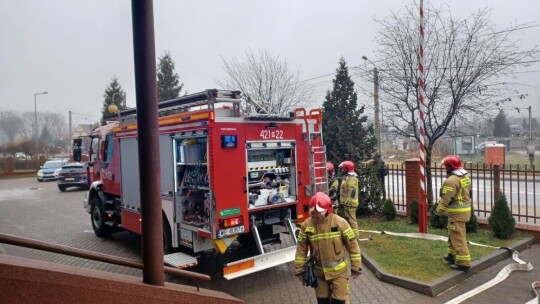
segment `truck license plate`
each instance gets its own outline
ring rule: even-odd
[[[72,181],[75,179],[73,178],[65,178],[66,181]]]
[[[217,232],[217,236],[218,238],[230,235],[234,235],[239,234],[244,232],[244,226],[242,225],[243,226],[238,226],[220,230]]]

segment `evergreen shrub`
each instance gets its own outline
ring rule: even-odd
[[[409,219],[411,224],[418,224],[418,211],[419,213],[418,202],[415,200],[413,200],[410,204],[410,210]]]
[[[448,217],[444,216],[436,215],[435,211],[438,205],[438,203],[436,203],[431,207],[430,212],[430,216],[429,223],[431,228],[440,229],[446,229],[448,224]]]
[[[470,221],[466,223],[466,232],[469,233],[476,233],[478,229],[479,225],[477,217],[475,214],[474,209],[475,208],[471,206],[471,216]]]
[[[382,211],[384,216],[387,221],[393,221],[397,215],[397,212],[394,204],[392,200],[388,199],[384,202]]]
[[[501,239],[510,239],[515,231],[515,226],[516,224],[509,207],[505,195],[501,195],[496,201],[490,217],[488,219],[489,229],[493,232],[495,237]]]

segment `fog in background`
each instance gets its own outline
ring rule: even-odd
[[[224,78],[222,58],[242,60],[249,49],[267,51],[273,56],[287,60],[290,69],[301,69],[301,78],[314,87],[314,106],[321,106],[326,91],[332,87],[332,79],[341,56],[347,60],[349,67],[369,66],[361,57],[375,58],[377,25],[373,19],[388,16],[392,10],[396,12],[412,2],[393,0],[377,1],[357,0],[337,1],[305,0],[252,1],[244,0],[212,1],[174,1],[154,0],[154,13],[156,48],[157,57],[169,51],[176,64],[176,70],[184,84],[184,89],[191,93],[216,87],[216,80]],[[127,94],[127,106],[135,106],[131,16],[131,1],[123,0],[108,1],[56,0],[5,0],[0,2],[0,111],[34,111],[34,93],[48,91],[49,95],[38,95],[37,110],[61,113],[68,117],[68,111],[73,111],[73,124],[96,122],[99,118],[105,89],[113,77],[117,77]],[[535,26],[517,32],[515,37],[520,38],[524,48],[531,48],[540,42],[540,0],[499,1],[485,0],[468,1],[462,0],[434,1],[433,6],[449,5],[454,16],[464,17],[481,8],[492,7],[492,22],[502,29],[514,24],[527,24]],[[516,90],[529,96],[513,105],[521,107],[533,106],[533,116],[540,117],[540,63],[535,63],[518,74]],[[372,101],[369,95],[359,95],[359,102],[371,106]],[[516,111],[507,111],[510,116],[517,116]],[[364,80],[354,77],[357,83]]]

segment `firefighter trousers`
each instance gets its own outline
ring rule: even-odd
[[[345,219],[349,224],[353,230],[355,234],[356,238],[360,237],[359,236],[358,228],[358,224],[356,216],[357,207],[346,206],[344,205],[339,205],[338,210],[338,215]]]
[[[319,299],[330,299],[340,300],[348,302],[349,296],[348,298],[349,290],[349,279],[346,271],[344,274],[334,279],[326,281],[323,276],[318,276],[318,286],[315,290],[316,296]]]
[[[466,236],[466,228],[465,226],[466,222],[456,221],[449,221],[448,226],[448,255],[455,258],[455,264],[460,266],[469,267],[471,266],[471,257],[468,248]]]

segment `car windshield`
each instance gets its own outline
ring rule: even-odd
[[[61,168],[63,164],[63,162],[61,161],[49,161],[51,162],[46,162],[43,166],[43,168]]]

